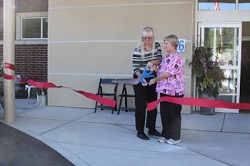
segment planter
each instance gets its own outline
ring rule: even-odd
[[[205,115],[214,115],[215,113],[215,108],[205,107],[200,107],[200,114]],[[199,95],[200,99],[201,98],[213,100],[215,99],[215,97],[211,97],[205,94]]]
[[[37,105],[38,107],[42,107],[47,105],[47,95],[37,95]]]

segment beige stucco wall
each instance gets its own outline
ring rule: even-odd
[[[186,39],[186,51],[180,54],[187,60],[190,60],[192,47],[194,25],[193,10],[193,0],[182,0],[178,1],[164,0],[91,0],[49,0],[49,29],[48,52],[48,80],[58,85],[62,85],[76,89],[96,93],[99,77],[123,78],[132,77],[132,52],[139,39],[142,28],[146,26],[150,26],[154,28],[156,36],[156,40],[162,44],[164,36],[174,33],[181,39]],[[50,89],[48,92],[48,104],[56,106],[79,107],[90,108],[94,108],[94,101],[90,100],[68,89]],[[190,67],[186,64],[185,74],[186,80],[186,95],[188,98],[191,94],[191,76]],[[190,112],[190,107],[184,107],[183,112]]]

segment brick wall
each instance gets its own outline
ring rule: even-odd
[[[29,77],[35,77],[40,81],[47,81],[47,45],[16,45],[15,48],[15,74],[17,75],[21,75],[22,79],[25,79]],[[0,48],[0,52],[3,52],[3,48],[1,44]],[[0,59],[2,59],[2,55],[1,57]]]
[[[48,11],[48,0],[17,0],[15,1],[16,7],[16,13],[21,13],[26,12],[24,13],[31,12],[41,12]],[[0,40],[3,40],[3,0],[0,0]]]
[[[47,45],[16,45],[15,52],[15,60],[16,74],[22,75],[20,76],[25,79],[25,78],[33,76],[37,78],[38,78],[39,81],[47,81]]]
[[[38,78],[39,81],[47,81],[47,44],[19,44],[15,46],[15,62],[16,68],[15,73],[22,76],[24,79],[28,77],[34,76]],[[26,12],[24,13],[33,12],[41,12],[48,11],[48,0],[17,0],[15,1],[16,5],[16,15],[17,13]],[[0,0],[0,40],[3,40],[3,0]],[[3,58],[3,45],[0,45],[0,60],[4,59]]]
[[[48,11],[48,0],[16,0],[16,12],[39,12]]]

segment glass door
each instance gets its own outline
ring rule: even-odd
[[[201,23],[199,28],[200,38],[199,40],[201,45],[212,48],[214,58],[217,59],[224,74],[224,78],[222,82],[222,88],[221,88],[217,99],[234,103],[239,103],[240,92],[241,56],[241,23],[221,24],[223,23]],[[216,108],[215,111],[218,112],[227,112],[238,113],[240,110],[230,109],[226,109]]]

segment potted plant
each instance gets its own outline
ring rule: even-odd
[[[196,85],[198,93],[198,96],[202,98],[214,99],[218,96],[219,92],[219,90],[222,86],[223,73],[217,61],[218,57],[213,57],[213,54],[211,48],[208,48],[204,46],[200,46],[195,49],[192,60],[192,67],[193,73],[196,78]],[[207,114],[211,115],[215,113],[215,109],[211,108],[201,107],[200,109],[200,113],[203,114]]]
[[[47,102],[47,96],[44,89],[38,88],[32,88],[31,93],[31,97],[36,97],[37,99],[37,106],[45,106]]]

